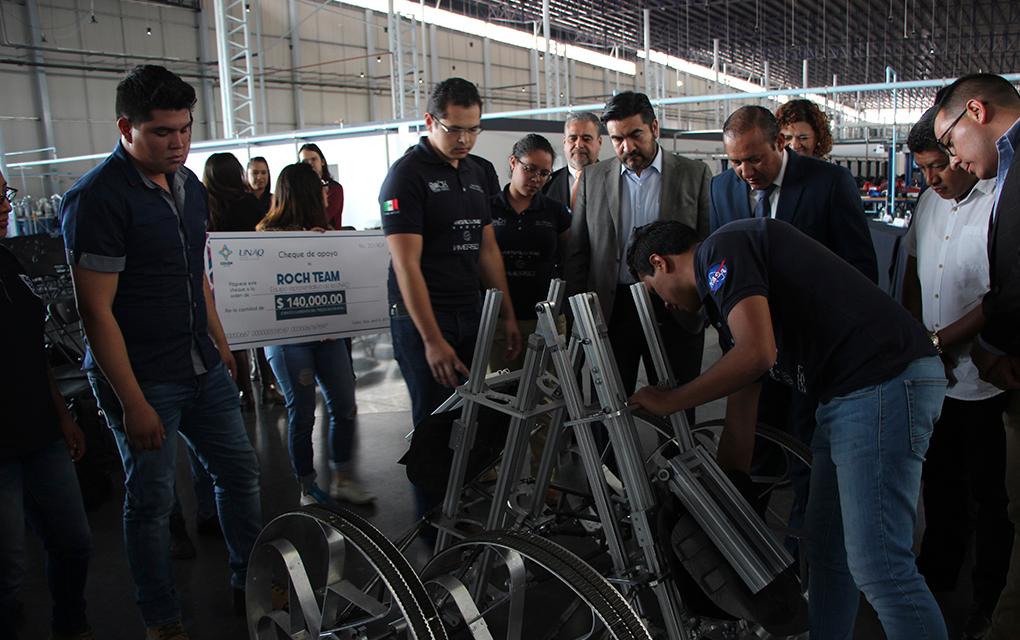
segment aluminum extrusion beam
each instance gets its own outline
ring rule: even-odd
[[[225,138],[254,136],[256,127],[255,110],[255,99],[248,19],[249,8],[246,0],[213,0],[215,19],[221,98]]]

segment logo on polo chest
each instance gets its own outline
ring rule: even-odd
[[[429,189],[434,193],[450,191],[448,183],[444,180],[438,180],[434,181],[429,181],[428,184]]]

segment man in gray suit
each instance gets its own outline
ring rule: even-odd
[[[664,150],[658,144],[659,124],[648,97],[642,93],[626,92],[615,95],[607,104],[602,117],[617,157],[586,167],[583,172],[572,223],[570,244],[564,272],[570,293],[593,291],[598,294],[604,316],[608,321],[610,338],[625,389],[632,394],[636,383],[639,362],[643,357],[650,382],[657,381],[629,288],[635,282],[626,265],[625,253],[634,229],[657,220],[675,220],[691,226],[702,240],[709,233],[709,214],[710,170],[703,162],[689,159]],[[687,331],[662,330],[666,354],[680,383],[690,381],[700,373],[704,341],[702,322],[686,322]],[[659,325],[677,325],[679,319],[669,313],[660,299],[652,298]]]
[[[598,162],[601,145],[601,123],[598,116],[590,112],[571,112],[564,123],[564,155],[567,165],[554,172],[543,189],[543,194],[566,205],[573,210],[575,206],[580,183],[579,178],[585,167]]]

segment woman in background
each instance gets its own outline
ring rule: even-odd
[[[781,105],[776,113],[781,132],[785,137],[787,145],[797,154],[823,159],[830,153],[833,143],[828,116],[814,103],[805,99],[796,99]]]
[[[267,214],[272,204],[271,179],[268,163],[264,157],[257,156],[251,158],[247,165],[247,182],[250,191],[259,202],[263,217]],[[265,356],[263,348],[254,349],[259,377],[261,381],[261,400],[263,405],[278,404],[283,404],[283,399],[276,386],[275,378]]]
[[[259,202],[262,210],[263,216],[269,211],[272,201],[271,184],[271,179],[268,164],[264,157],[258,156],[250,159],[247,165],[247,181],[250,191]]]
[[[207,229],[211,232],[252,232],[264,215],[258,199],[249,191],[245,182],[245,171],[236,157],[230,153],[215,153],[208,158],[204,168],[203,181],[208,193],[209,224]],[[253,408],[254,400],[250,371],[250,364],[246,350],[231,351],[237,364],[237,384],[241,392],[242,406],[247,409]]]
[[[315,143],[306,143],[299,148],[299,161],[312,167],[321,180],[322,186],[327,195],[326,213],[327,221],[332,228],[338,230],[342,228],[342,216],[344,201],[344,194],[343,187],[332,176],[329,170],[327,162],[320,148]]]
[[[354,482],[351,472],[351,459],[356,425],[354,379],[346,344],[343,340],[326,339],[293,344],[266,347],[266,352],[285,400],[288,414],[288,440],[293,470],[299,482],[301,504],[330,504],[333,498],[362,505],[375,500],[374,496]],[[298,163],[284,168],[278,177],[273,207],[257,229],[261,231],[326,231],[329,227],[325,213],[325,198],[319,175],[305,163]],[[317,485],[313,459],[312,435],[315,421],[316,382],[322,393],[329,416],[330,463],[333,473],[329,494]]]

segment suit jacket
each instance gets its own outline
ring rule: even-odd
[[[988,344],[1012,356],[1020,356],[1020,154],[1016,154],[997,200],[994,219],[990,231],[989,245],[990,289],[983,299],[982,304],[986,321],[980,337]]]
[[[553,172],[549,179],[542,189],[542,193],[550,198],[570,207],[570,175],[568,167],[565,166]]]
[[[609,321],[615,298],[621,259],[619,235],[621,165],[619,159],[615,158],[584,167],[572,220],[571,233],[564,273],[569,294],[591,291],[597,292],[605,319]],[[662,176],[659,220],[678,220],[696,230],[700,238],[708,237],[709,229],[709,190],[711,172],[705,163],[680,156],[663,149]],[[630,230],[627,230],[626,241],[630,240]]]
[[[854,179],[847,169],[818,159],[798,155],[787,147],[788,159],[776,210],[776,219],[789,223],[821,243],[852,265],[874,282],[878,282],[877,260],[861,199]],[[729,222],[750,218],[753,214],[750,203],[750,187],[730,169],[712,179],[710,225],[713,232]]]

